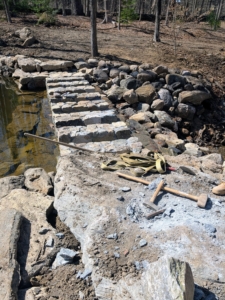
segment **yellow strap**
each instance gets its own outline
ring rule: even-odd
[[[113,160],[106,163],[102,163],[101,168],[104,170],[116,170],[123,169],[127,167],[131,168],[139,168],[144,170],[143,174],[144,174],[151,171],[152,172],[164,173],[166,170],[166,163],[165,159],[161,154],[157,153],[151,153],[151,156],[145,156],[137,154],[131,153],[133,154],[126,154],[126,153],[120,155],[121,160]]]

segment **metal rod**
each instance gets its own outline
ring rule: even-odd
[[[50,139],[38,136],[27,133],[24,133],[24,136],[26,136],[39,139],[53,143],[64,146],[69,147],[75,149],[91,152],[96,152],[92,150],[91,150],[76,146],[61,142],[53,141],[55,140],[50,140]]]

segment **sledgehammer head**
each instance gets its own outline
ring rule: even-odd
[[[206,204],[207,204],[208,196],[207,194],[201,194],[198,198],[197,205],[202,208],[205,208]]]

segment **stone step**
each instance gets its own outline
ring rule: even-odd
[[[109,109],[109,103],[108,103],[105,101],[100,99],[100,100],[87,101],[71,102],[60,102],[52,104],[51,108],[53,112],[53,113],[57,114],[68,113],[76,112],[89,111],[105,110]]]
[[[142,149],[142,143],[138,141],[138,138],[134,137],[132,137],[128,139],[121,139],[110,141],[95,142],[75,144],[76,143],[69,143],[72,145],[80,147],[97,152],[102,152],[102,153],[106,152],[117,153],[127,153],[131,152],[136,153],[141,153]],[[60,155],[63,156],[73,154],[75,150],[71,148],[64,146],[59,146],[60,150]]]
[[[53,88],[47,89],[47,94],[50,96],[55,94],[55,93],[59,94],[70,93],[91,93],[95,91],[95,88],[89,85],[87,86],[78,86],[62,87]]]
[[[47,87],[50,83],[56,83],[60,82],[81,81],[85,79],[86,78],[85,74],[82,76],[77,76],[61,77],[50,77],[46,78],[46,83]]]
[[[77,86],[84,86],[89,85],[89,82],[86,80],[81,80],[77,81],[64,81],[48,83],[48,90],[54,88],[62,87],[63,88]]]
[[[115,110],[111,109],[111,110],[100,111],[84,112],[65,114],[54,114],[53,112],[53,120],[57,128],[65,126],[85,126],[91,124],[92,124],[110,123],[119,121],[116,115]]]
[[[97,92],[93,92],[95,93],[79,93],[81,94],[75,93],[68,93],[62,94],[56,93],[51,96],[48,97],[52,103],[65,102],[75,102],[84,101],[101,100],[101,94]]]
[[[58,129],[58,140],[62,142],[69,143],[87,143],[91,142],[112,141],[118,139],[126,139],[130,138],[131,134],[129,129],[124,122],[114,122],[111,124],[96,124],[84,126],[75,126],[77,127],[72,126],[62,127]]]

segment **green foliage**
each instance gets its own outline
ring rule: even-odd
[[[56,22],[56,12],[52,11],[53,12],[45,12],[41,14],[39,18],[37,23],[40,24],[50,25],[54,25]]]
[[[138,17],[138,16],[135,11],[136,5],[136,0],[124,0],[122,1],[121,16],[121,22],[126,24],[137,19]]]
[[[35,13],[39,14],[45,12],[49,13],[48,14],[52,13],[52,8],[50,8],[50,0],[33,0],[31,6],[32,4],[32,9]]]
[[[217,30],[219,27],[220,29],[221,23],[221,21],[217,19],[215,11],[211,11],[207,19],[208,22],[212,29]]]

